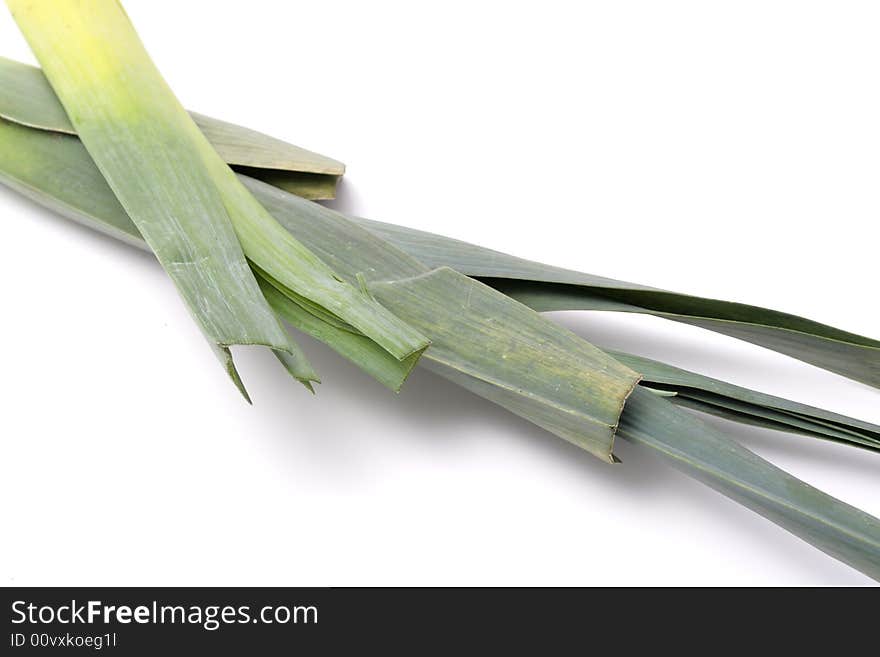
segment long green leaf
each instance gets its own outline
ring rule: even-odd
[[[190,111],[191,117],[220,156],[238,171],[263,180],[303,197],[317,200],[334,198],[338,180],[344,174],[345,168],[341,162],[290,144],[256,131]],[[0,117],[27,126],[72,135],[76,132],[60,102],[40,69],[26,64],[0,57]]]
[[[192,314],[236,385],[247,396],[228,349],[235,344],[257,344],[292,353],[297,350],[263,297],[249,267],[223,206],[196,149],[187,148],[187,124],[174,113],[174,99],[157,74],[138,80],[137,89],[112,84],[113,79],[123,79],[127,72],[134,73],[138,62],[127,59],[122,48],[112,46],[113,32],[105,44],[99,36],[77,33],[78,20],[90,11],[65,2],[58,5],[10,2],[11,9],[24,26],[33,46],[59,80],[59,86],[80,126],[83,139],[91,144],[108,180],[183,297]],[[67,58],[53,50],[65,43],[74,54]],[[4,149],[16,149],[14,143],[4,142]],[[69,47],[81,35],[82,43]],[[138,102],[140,96],[148,99],[144,105]],[[170,112],[163,100],[171,101]]]
[[[711,330],[765,347],[875,387],[880,387],[880,342],[789,314],[753,306],[680,294],[537,263],[457,240],[404,227],[363,219],[356,219],[365,227],[430,266],[448,266],[483,281],[539,311],[568,310],[599,310],[650,314]]]
[[[657,397],[644,388],[633,392],[620,424],[620,437],[652,450],[675,467],[763,516],[823,551],[875,579],[880,581],[880,521],[874,517],[823,493],[774,466],[689,414],[677,409],[665,399]]]

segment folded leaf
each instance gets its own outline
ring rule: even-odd
[[[366,337],[322,320],[289,299],[270,283],[257,275],[267,300],[279,316],[299,330],[325,343],[343,356],[357,365],[383,385],[396,392],[400,389],[419,360],[419,353],[399,361]]]
[[[341,162],[290,144],[256,131],[196,113],[190,112],[191,117],[220,156],[237,170],[275,185],[303,197],[317,200],[334,198],[338,180],[344,174],[345,168]],[[27,126],[72,135],[76,133],[63,107],[40,69],[26,64],[0,57],[0,117]]]

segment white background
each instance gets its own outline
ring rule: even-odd
[[[187,107],[267,132],[347,162],[348,175],[334,208],[454,236],[537,260],[680,291],[774,307],[874,337],[880,336],[877,258],[880,166],[879,7],[871,2],[358,2],[125,2],[152,56]],[[325,383],[312,398],[262,351],[241,350],[237,359],[256,404],[247,407],[226,379],[162,271],[150,257],[59,218],[3,188],[0,193],[4,238],[0,449],[0,578],[7,585],[724,584],[864,584],[869,580],[628,444],[618,444],[623,464],[612,467],[423,371],[397,397],[319,345],[303,340]],[[804,364],[715,334],[645,317],[560,312],[553,318],[602,345],[634,351],[732,381],[880,423],[880,393]],[[847,502],[880,516],[880,455],[716,421],[758,453]],[[0,54],[33,62],[9,14],[0,14]]]

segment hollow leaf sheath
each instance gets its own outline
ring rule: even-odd
[[[263,324],[276,340],[259,340],[281,349],[289,342],[261,294],[244,257],[281,284],[292,299],[309,302],[340,319],[400,360],[426,349],[428,340],[369,297],[344,281],[272,218],[243,186],[199,130],[157,71],[117,0],[67,0],[49,3],[7,0],[14,15],[79,136],[114,193],[180,289],[206,333],[221,345],[251,342],[242,324]]]

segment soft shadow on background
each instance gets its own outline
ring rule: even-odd
[[[302,343],[326,384],[343,398],[347,413],[383,414],[389,418],[389,431],[383,436],[370,436],[371,440],[398,442],[401,436],[424,447],[427,459],[434,451],[451,451],[463,464],[469,457],[468,446],[457,433],[480,426],[504,432],[512,445],[533,451],[537,459],[552,460],[570,476],[600,481],[620,499],[637,503],[659,495],[692,508],[695,514],[723,515],[727,523],[788,563],[802,570],[812,580],[818,577],[834,583],[865,584],[865,578],[855,571],[847,570],[817,550],[792,550],[793,537],[768,521],[756,520],[755,514],[679,472],[644,449],[619,439],[614,451],[624,462],[616,465],[605,464],[580,449],[425,370],[416,370],[399,398],[351,367],[348,362],[312,339],[302,335]],[[880,459],[859,450],[794,437],[788,434],[744,426],[699,413],[702,419],[771,459],[772,453],[791,453],[835,464],[874,481],[880,473]],[[307,440],[307,436],[292,436],[289,425],[304,408],[298,403],[296,411],[268,416],[263,437],[284,455],[290,440]],[[332,469],[325,459],[337,463],[347,461],[351,438],[330,434],[322,436],[320,462]],[[277,365],[265,354],[254,354],[248,365],[252,378],[279,379]],[[714,364],[707,357],[707,368]],[[644,335],[637,341],[644,345]]]
[[[352,184],[344,177],[337,183],[336,198],[331,200],[321,201],[321,204],[336,211],[344,214],[358,216],[358,212],[363,212],[363,208],[359,206],[358,196]]]

